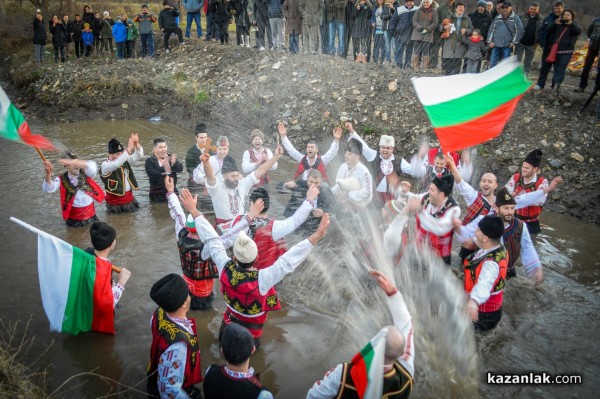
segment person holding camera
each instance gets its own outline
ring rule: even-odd
[[[544,52],[545,57],[541,67],[537,83],[533,90],[543,90],[547,77],[551,67],[554,68],[551,88],[556,88],[557,93],[564,78],[566,69],[574,51],[577,38],[582,31],[575,21],[575,14],[573,10],[567,9],[563,13],[547,30],[547,48]]]
[[[163,34],[165,52],[168,53],[170,52],[169,41],[171,34],[175,33],[178,37],[180,46],[184,43],[182,30],[179,28],[178,24],[177,19],[179,15],[179,10],[174,7],[170,5],[168,0],[164,0],[163,3],[164,9],[160,12],[158,20],[160,29]]]
[[[140,14],[134,17],[133,21],[139,24],[138,32],[140,36],[141,42],[141,57],[154,57],[154,47],[153,28],[152,24],[157,22],[157,18],[153,14],[149,12],[148,5],[142,5]]]
[[[35,50],[35,58],[36,62],[42,64],[44,56],[45,50],[45,46],[47,38],[44,20],[41,10],[37,9],[35,18],[33,21],[33,42]]]
[[[65,48],[67,41],[67,29],[63,22],[57,15],[53,15],[50,24],[50,32],[52,35],[52,42],[54,49],[55,59],[55,63],[58,63],[60,52],[60,61],[64,63],[66,60],[65,52]]]

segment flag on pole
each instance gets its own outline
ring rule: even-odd
[[[12,221],[33,232],[38,234],[38,272],[43,306],[50,323],[50,330],[72,334],[77,334],[91,331],[114,334],[114,320],[113,297],[111,281],[111,264],[107,261],[94,256],[18,219],[11,217]]]
[[[514,111],[519,101],[527,90],[532,86],[532,82],[528,81],[519,62],[514,56],[485,72],[478,74],[467,74],[439,77],[412,78],[414,88],[432,124],[444,152],[458,151],[465,148],[485,142],[499,135]]]
[[[20,111],[13,105],[0,85],[0,137],[31,146],[52,151],[56,151],[55,146],[46,138],[38,134],[32,134],[28,125]]]
[[[386,339],[388,331],[387,328],[383,328],[360,352],[355,355],[351,362],[352,366],[350,372],[357,391],[358,397],[362,399],[378,399],[382,397],[383,389],[383,374],[385,347]]]

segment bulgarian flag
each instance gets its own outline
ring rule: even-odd
[[[43,306],[50,323],[50,330],[72,334],[77,334],[91,331],[114,334],[114,322],[113,297],[111,281],[111,266],[110,262],[103,260],[65,242],[16,218],[10,217],[12,221],[33,232],[38,234],[38,272]]]
[[[32,134],[28,125],[20,111],[12,104],[0,85],[0,137],[34,147],[52,151],[56,151],[54,145],[46,138],[38,134]]]
[[[351,362],[352,366],[350,372],[357,391],[358,397],[362,399],[378,399],[382,397],[383,387],[383,375],[384,359],[386,338],[388,331],[385,327],[374,337],[370,341],[360,352],[355,355]]]
[[[464,74],[440,77],[411,78],[417,95],[430,119],[438,138],[443,151],[448,152],[456,151],[485,142],[499,135],[525,92],[532,86],[532,82],[528,81],[519,62],[514,56],[481,74]]]

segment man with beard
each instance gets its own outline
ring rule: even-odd
[[[270,149],[263,147],[265,137],[263,132],[257,129],[256,129],[251,132],[250,139],[252,147],[244,152],[242,162],[242,171],[245,173],[250,173],[254,171],[262,164],[273,157],[273,153]],[[268,171],[264,176],[260,178],[259,183],[255,186],[268,186],[270,179]],[[276,170],[278,165],[274,163],[270,170]]]
[[[245,200],[251,188],[259,182],[261,178],[270,170],[283,154],[283,148],[277,147],[273,157],[260,165],[255,171],[245,177],[240,174],[235,160],[229,156],[224,157],[221,169],[222,179],[217,179],[214,174],[210,163],[208,154],[203,154],[201,158],[206,174],[206,186],[212,201],[217,225],[221,225],[223,229],[229,228],[228,223],[238,215],[245,213]]]
[[[209,162],[212,167],[213,174],[219,179],[222,179],[221,170],[223,163],[224,159],[228,156],[229,152],[229,141],[227,136],[220,136],[216,142],[216,154],[210,155]],[[197,184],[204,186],[206,185],[206,175],[203,163],[201,162],[196,167],[193,172],[193,181]],[[201,161],[201,157],[200,155],[200,160]],[[202,155],[205,153],[204,151]]]
[[[153,142],[153,155],[148,158],[145,163],[145,169],[148,176],[150,185],[149,192],[150,201],[155,202],[167,202],[166,196],[167,192],[164,178],[167,175],[172,176],[175,187],[174,192],[178,192],[176,187],[177,181],[177,173],[183,171],[183,164],[177,158],[176,154],[168,154],[168,146],[165,140],[161,138],[156,138]]]
[[[305,181],[311,169],[316,169],[320,171],[325,181],[328,181],[326,167],[336,156],[339,148],[339,141],[342,135],[342,131],[341,127],[337,127],[333,132],[334,139],[328,151],[322,156],[318,154],[319,149],[315,141],[308,141],[305,156],[295,149],[287,136],[287,129],[281,121],[278,125],[278,131],[282,140],[282,144],[290,156],[299,163],[294,179],[300,178]]]
[[[524,228],[524,223],[515,217],[515,207],[517,202],[504,186],[498,192],[496,196],[496,205],[498,214],[504,223],[504,232],[502,237],[503,243],[508,253],[508,261],[507,278],[516,277],[515,264],[520,257],[527,276],[531,278],[535,281],[536,286],[540,285],[543,280],[543,271],[541,263],[530,236],[527,228]]]
[[[512,194],[517,200],[523,194],[532,192],[536,193],[536,201],[530,206],[516,210],[516,217],[525,223],[533,240],[540,232],[539,216],[541,213],[543,205],[547,198],[547,194],[555,189],[562,181],[562,177],[558,176],[549,184],[547,179],[539,175],[540,169],[539,169],[542,159],[542,151],[538,149],[532,151],[528,154],[523,162],[520,173],[513,175],[506,185],[508,192]]]

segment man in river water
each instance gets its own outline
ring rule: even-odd
[[[183,164],[177,158],[176,154],[168,153],[168,146],[165,140],[161,138],[156,138],[153,142],[153,155],[146,159],[145,165],[145,169],[148,176],[150,185],[149,192],[150,201],[155,202],[163,202],[167,201],[166,195],[167,193],[164,177],[167,175],[172,177],[175,187],[175,193],[177,193],[176,185],[177,183],[177,173],[183,171]]]
[[[384,363],[384,384],[383,397],[409,398],[413,386],[414,360],[413,327],[410,314],[406,306],[403,296],[393,284],[383,273],[374,270],[370,272],[387,296],[388,307],[392,316],[393,325],[387,327],[388,331],[385,348]],[[340,397],[357,397],[353,369],[355,365],[351,362],[337,365],[335,368],[326,373],[323,379],[315,383],[306,396],[307,399],[328,399]]]

